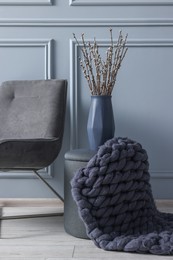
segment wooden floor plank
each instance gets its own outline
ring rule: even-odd
[[[84,256],[86,255],[88,259],[92,259],[94,260],[99,259],[103,259],[108,260],[106,259],[127,260],[157,260],[166,260],[165,257],[166,256],[160,256],[136,254],[121,252],[109,251],[105,251],[96,247],[93,245],[91,246],[75,246],[74,256],[74,259],[84,259]],[[169,258],[170,260],[170,257]],[[173,257],[172,258],[173,260]],[[86,257],[85,259],[86,260]]]
[[[8,257],[6,256],[14,257],[46,257],[44,258],[53,257],[72,257],[74,246],[60,246],[58,245],[54,246],[50,245],[46,247],[47,246],[39,246],[35,245],[29,246],[14,246],[2,245],[4,246],[0,246],[0,253],[1,257]]]
[[[34,199],[28,198],[24,199],[16,198],[6,198],[4,199],[0,199],[0,206],[9,207],[43,207],[57,207],[55,206],[61,207],[63,206],[63,202],[57,198],[55,200],[54,198],[48,199]]]
[[[12,216],[27,215],[32,213],[33,214],[48,214],[61,213],[63,212],[63,208],[57,207],[40,207],[34,206],[36,207],[14,207],[3,207],[3,211],[1,208],[1,216]]]
[[[0,257],[0,260],[45,260],[45,258],[42,258],[38,257],[40,258],[36,257],[37,258],[33,257],[22,257],[19,256],[15,257]],[[68,257],[67,259],[69,259]]]
[[[64,222],[63,217],[47,217],[45,218],[8,220],[0,222],[0,260],[74,260],[116,260],[165,260],[166,256],[160,256],[132,254],[120,252],[110,252],[99,249],[95,246],[91,240],[81,239],[71,236],[64,231]],[[51,199],[39,200],[11,200],[0,200],[3,207],[3,211],[6,214],[10,214],[42,212],[44,211],[49,212],[53,210],[63,210],[63,204]],[[162,211],[169,212],[173,212],[173,201],[157,201],[157,205]],[[171,256],[166,258],[173,260],[173,256]]]

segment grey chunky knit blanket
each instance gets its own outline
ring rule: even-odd
[[[98,149],[97,153],[88,163],[86,167],[79,170],[76,174],[71,183],[73,196],[78,206],[79,214],[85,225],[88,237],[94,242],[96,246],[105,250],[145,253],[149,253],[159,255],[173,255],[173,214],[163,213],[159,212],[156,208],[152,194],[151,186],[149,182],[150,176],[148,171],[149,167],[147,152],[142,148],[141,144],[127,138],[115,138],[108,141]]]

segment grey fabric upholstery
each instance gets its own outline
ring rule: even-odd
[[[66,102],[67,82],[66,80],[32,80],[24,81],[7,81],[1,84],[0,89],[0,169],[40,169],[46,167],[54,161],[58,154],[61,148],[63,134]]]

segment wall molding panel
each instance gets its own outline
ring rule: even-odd
[[[11,39],[5,40],[7,39],[3,39],[1,40],[0,41],[0,48],[7,47],[16,48],[20,47],[21,48],[34,47],[32,48],[37,47],[44,48],[44,62],[45,60],[44,67],[44,79],[51,79],[51,68],[52,60],[51,61],[52,54],[51,56],[52,50],[52,39],[42,39],[44,40],[36,39],[37,40],[29,39],[24,40],[22,39]],[[31,172],[25,171],[21,171],[23,172],[4,172],[6,173],[0,172],[0,178],[20,178],[24,179],[29,178],[36,178],[36,176]],[[52,178],[52,166],[49,166],[49,167],[42,169],[39,171],[43,177],[48,178]]]
[[[79,148],[78,143],[79,143],[78,136],[79,136],[78,131],[79,128],[78,125],[79,120],[78,115],[79,108],[78,103],[78,88],[77,84],[78,74],[78,55],[77,57],[78,48],[83,45],[80,39],[78,39],[79,45],[78,45],[74,39],[70,39],[70,80],[71,78],[70,85],[70,135],[71,133],[70,139],[70,143],[71,149],[75,149]],[[145,39],[129,39],[127,45],[128,48],[139,48],[143,47],[147,48],[156,47],[168,48],[173,48],[173,39],[149,39],[151,40]],[[162,179],[164,178],[169,179],[173,179],[173,169],[172,171],[168,171],[166,170],[163,172],[158,171],[154,170],[153,172],[151,169],[150,173],[152,174],[151,178],[156,179]],[[98,46],[101,47],[108,47],[111,40],[107,39],[102,39],[104,40],[98,40]],[[89,39],[86,39],[87,43],[89,40],[92,44],[93,40]]]
[[[0,19],[0,27],[94,27],[105,27],[110,26],[115,27],[113,26],[120,27],[168,27],[173,26],[173,19],[169,19],[165,18],[166,19],[43,19]]]
[[[94,33],[103,54],[110,43],[109,31],[105,36],[104,31],[112,27],[116,39],[117,33],[121,30],[129,35],[127,43],[129,50],[128,62],[120,75],[120,85],[125,84],[127,79],[130,83],[130,90],[128,94],[125,87],[119,90],[118,102],[114,104],[114,108],[118,107],[119,115],[117,119],[120,124],[117,128],[117,133],[126,133],[130,135],[140,136],[142,130],[141,140],[148,145],[150,138],[155,137],[155,144],[149,147],[153,161],[150,172],[154,183],[159,183],[158,194],[167,194],[173,198],[173,190],[170,183],[168,190],[161,191],[162,180],[168,183],[173,179],[173,165],[171,159],[171,154],[162,156],[162,151],[158,149],[155,154],[153,149],[160,147],[159,137],[166,136],[162,150],[166,151],[167,147],[172,152],[172,135],[173,123],[170,112],[173,107],[171,97],[173,95],[171,67],[173,63],[173,0],[0,0],[0,27],[1,35],[0,39],[1,67],[1,83],[4,79],[17,78],[41,78],[46,80],[53,78],[68,78],[67,114],[62,149],[62,153],[55,163],[49,167],[40,170],[41,175],[45,178],[50,178],[50,183],[54,184],[58,191],[63,195],[63,180],[64,164],[61,158],[67,149],[76,149],[87,146],[87,133],[85,127],[90,99],[87,89],[81,90],[80,85],[85,83],[78,60],[82,43],[81,38],[81,32],[85,32],[88,41],[93,42]],[[0,172],[0,178],[2,182],[0,188],[0,193],[8,197],[8,188],[2,186],[4,182],[7,187],[11,179],[23,179],[24,184],[27,180],[31,188],[33,183],[37,183],[35,174],[25,171],[21,172],[13,171],[11,172]],[[130,103],[133,98],[140,104],[140,109],[136,111],[135,102]],[[79,41],[79,47],[73,38],[74,31]],[[40,186],[35,194],[42,195]],[[14,194],[19,194],[17,185],[14,189]],[[28,196],[27,191],[23,189],[21,193]],[[126,103],[121,103],[124,98],[125,92]],[[141,124],[141,128],[137,126],[138,120]],[[117,97],[113,95],[113,100],[116,102]],[[154,115],[156,118],[154,122],[151,117]],[[132,73],[135,73],[135,78],[131,77]],[[128,124],[128,119],[133,125]],[[168,124],[168,129],[163,127]],[[167,88],[162,88],[163,84]],[[128,117],[128,112],[132,118]],[[154,135],[158,128],[158,133]],[[142,93],[145,100],[141,97]]]
[[[166,6],[173,5],[173,1],[171,0],[164,1],[162,0],[120,0],[107,0],[109,1],[103,0],[69,0],[69,5],[72,6],[126,6],[133,5],[140,6],[138,5],[147,6],[152,6],[150,5],[159,6],[157,5]]]
[[[3,47],[26,47],[24,48],[31,47],[39,47],[44,48],[45,62],[44,66],[45,68],[44,79],[51,79],[52,70],[51,68],[52,60],[51,62],[52,44],[53,40],[51,39],[39,40],[41,39],[35,40],[30,39],[22,40],[17,40],[15,39],[7,40],[4,39],[0,40],[0,48]]]
[[[16,171],[2,172],[0,170],[0,179],[12,179],[10,178],[17,179],[38,179],[38,177],[31,171],[19,171],[21,172]],[[39,170],[39,172],[43,178],[50,179],[54,178],[53,177],[53,173],[52,166],[49,166],[49,167]]]
[[[23,6],[28,5],[35,6],[39,6],[37,5],[41,6],[52,5],[52,0],[0,0],[0,5],[7,6],[20,6],[18,5]]]
[[[167,170],[160,172],[162,171],[156,171],[150,170],[152,171],[149,171],[151,175],[151,178],[154,179],[173,179],[173,171],[167,171]]]

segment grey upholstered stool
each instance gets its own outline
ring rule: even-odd
[[[65,174],[64,179],[65,177],[64,184],[64,227],[66,232],[76,237],[81,238],[88,238],[86,232],[85,227],[81,219],[79,218],[78,211],[76,204],[73,199],[71,192],[71,186],[70,182],[76,172],[79,168],[85,167],[90,158],[96,153],[93,151],[81,149],[76,149],[78,150],[73,150],[66,153],[65,156]]]

